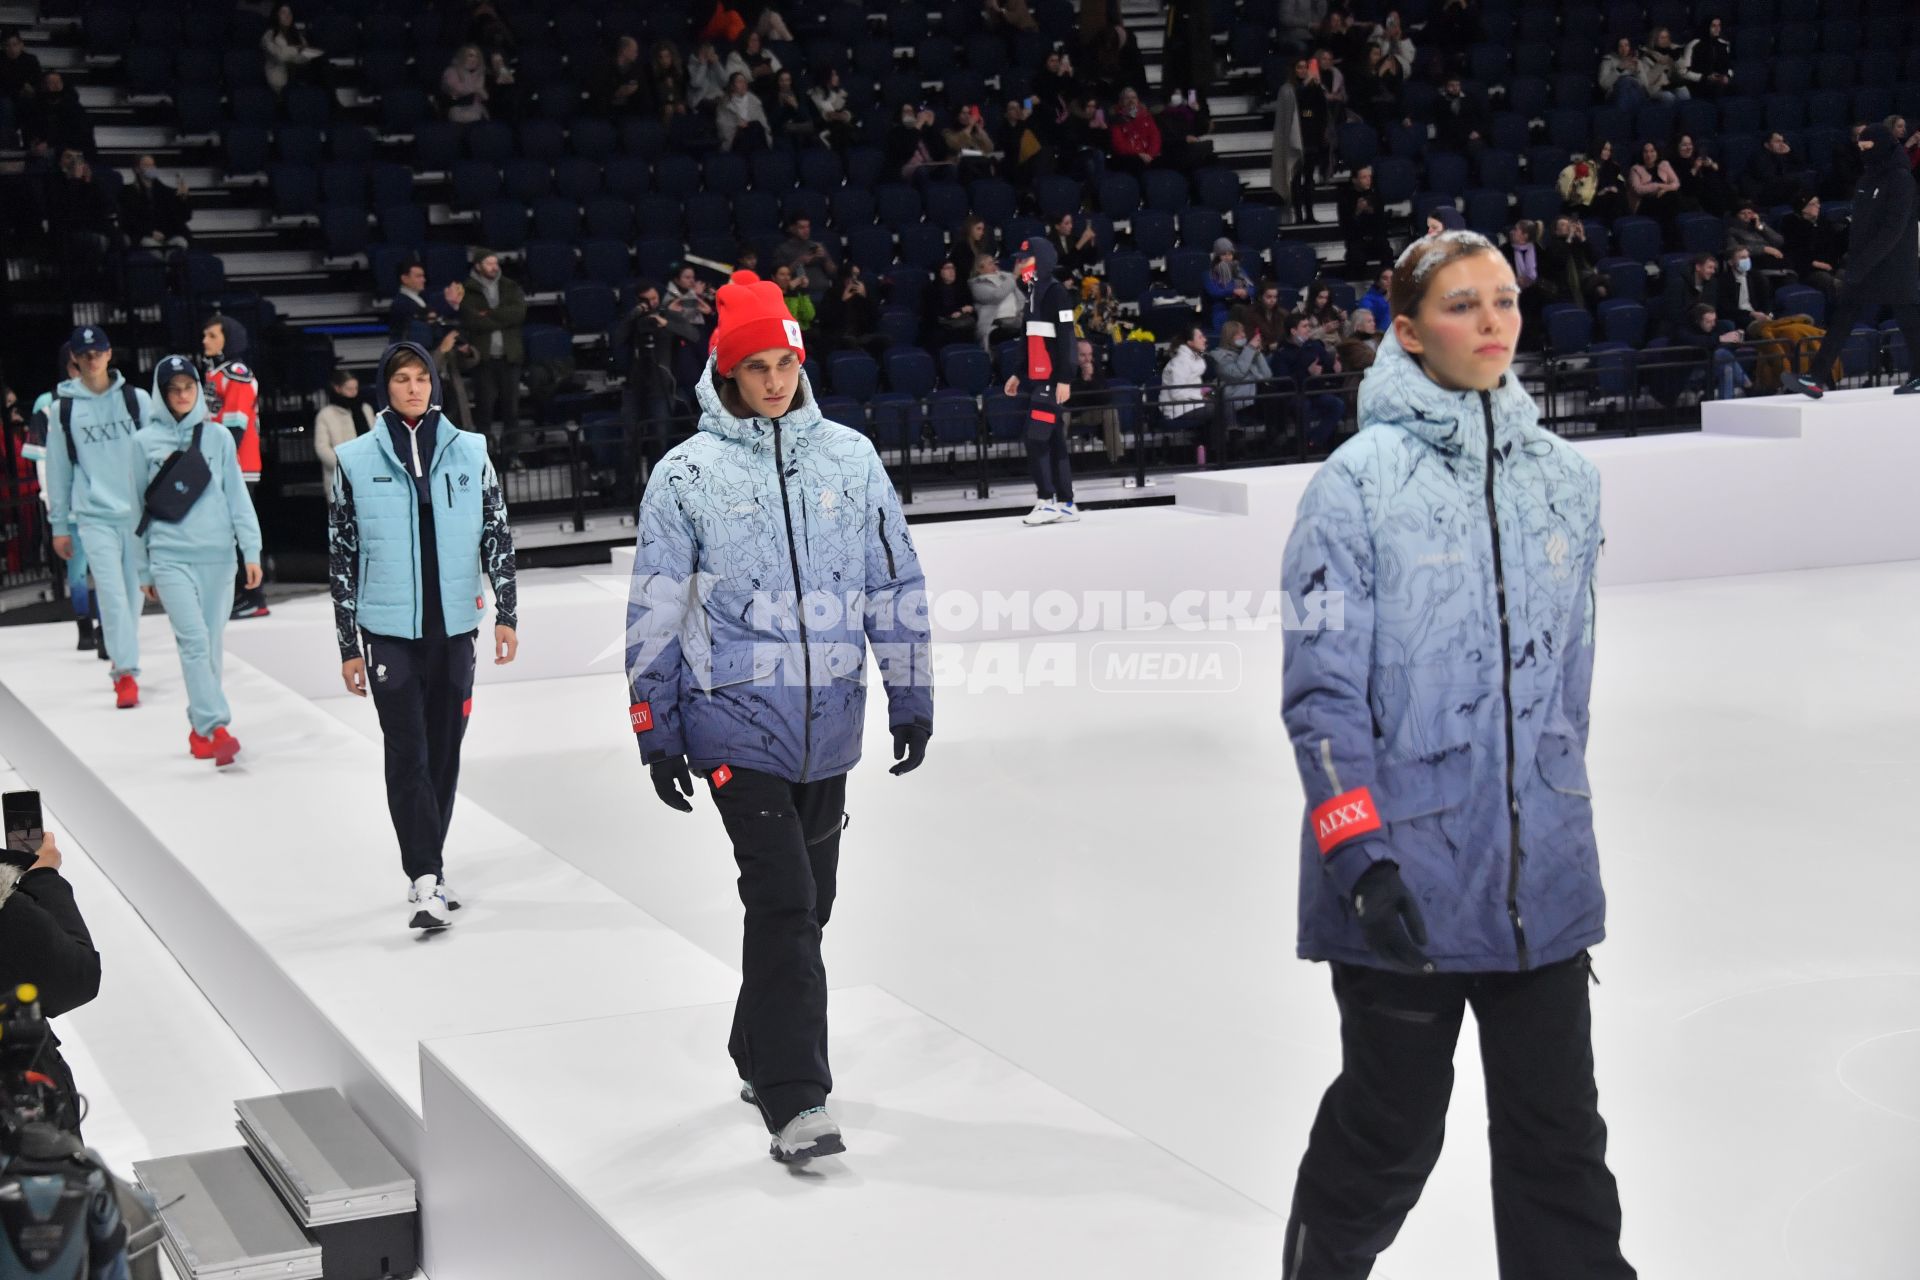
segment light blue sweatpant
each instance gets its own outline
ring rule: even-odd
[[[224,630],[232,610],[235,588],[231,562],[193,563],[154,558],[150,566],[151,576],[174,632],[188,698],[188,713],[192,730],[204,738],[231,722],[230,709],[222,688]]]
[[[94,584],[113,677],[140,674],[138,624],[144,603],[140,588],[140,565],[145,555],[141,540],[131,526],[81,521],[77,526],[78,539],[85,549]]]

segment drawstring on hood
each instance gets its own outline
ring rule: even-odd
[[[208,404],[198,371],[187,356],[173,355],[165,358],[156,366],[151,389],[151,397],[146,417],[146,424],[173,431],[182,446],[189,439],[193,428],[209,419]],[[176,419],[166,402],[165,388],[174,378],[183,375],[192,377],[195,383],[196,395],[195,403],[184,417]]]
[[[431,395],[428,412],[440,411],[443,401],[443,391],[439,368],[432,354],[421,344],[409,341],[392,344],[382,355],[378,364],[377,384],[373,391],[373,398],[378,411],[384,414],[391,411],[397,420],[399,415],[387,402],[387,384],[391,365],[395,357],[403,351],[413,353],[425,363],[431,379]]]
[[[756,449],[771,448],[772,421],[764,416],[739,417],[726,406],[721,394],[724,379],[718,370],[716,355],[709,355],[705,373],[695,384],[696,399],[702,411],[698,429]],[[778,419],[783,434],[792,437],[803,436],[824,421],[804,366],[797,371],[798,385],[787,412]]]
[[[1401,346],[1394,328],[1389,326],[1379,344],[1376,359],[1363,376],[1358,395],[1358,417],[1365,430],[1387,425],[1416,435],[1438,450],[1479,458],[1485,451],[1484,420],[1477,391],[1446,389],[1433,380],[1416,358]],[[1511,371],[1490,393],[1496,441],[1507,441],[1537,422],[1538,407]]]

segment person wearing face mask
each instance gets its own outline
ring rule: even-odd
[[[1283,558],[1283,585],[1300,616],[1340,599],[1341,621],[1286,632],[1282,711],[1306,798],[1300,854],[1298,955],[1329,964],[1340,1017],[1341,1072],[1323,1097],[1296,1182],[1279,1273],[1306,1279],[1365,1277],[1413,1207],[1441,1152],[1458,1035],[1472,1007],[1485,1071],[1497,1253],[1502,1276],[1630,1280],[1637,1274],[1620,1253],[1621,1211],[1594,1080],[1589,949],[1604,939],[1604,910],[1586,759],[1595,631],[1594,584],[1601,543],[1599,470],[1540,423],[1537,404],[1510,369],[1519,338],[1518,284],[1496,247],[1477,233],[1455,232],[1414,242],[1395,265],[1393,324],[1359,390],[1360,429],[1309,480]]]
[[[826,1107],[834,1085],[828,1051],[828,985],[820,945],[835,903],[848,774],[861,760],[870,643],[887,693],[895,777],[922,765],[934,725],[926,583],[900,504],[874,446],[862,433],[824,419],[803,367],[807,344],[774,285],[740,270],[718,291],[719,321],[713,350],[694,388],[701,408],[699,430],[664,456],[646,484],[626,620],[629,718],[657,797],[674,810],[691,813],[695,776],[702,777],[733,848],[745,912],[741,986],[728,1046],[744,1101],[759,1109],[775,1160],[796,1165],[846,1150],[843,1132]]]
[[[193,759],[212,760],[218,768],[230,765],[240,751],[240,742],[228,731],[233,717],[222,687],[224,628],[231,612],[234,589],[233,563],[236,553],[245,567],[244,586],[257,587],[262,577],[260,529],[232,436],[213,421],[197,369],[187,356],[168,356],[156,368],[147,417],[138,435],[145,457],[149,487],[164,471],[179,485],[197,486],[184,513],[158,512],[150,504],[143,524],[148,558],[142,590],[165,608],[174,634],[188,699],[189,751]]]
[[[135,180],[121,190],[119,205],[121,228],[129,241],[154,248],[170,247],[184,249],[189,247],[188,230],[189,212],[187,206],[189,190],[184,178],[179,178],[171,188],[160,180],[157,165],[152,156],[141,156],[135,168]]]
[[[1865,155],[1865,170],[1855,191],[1846,274],[1810,374],[1786,373],[1781,384],[1817,400],[1830,386],[1834,363],[1856,320],[1870,317],[1883,306],[1892,308],[1910,358],[1908,377],[1894,394],[1920,394],[1920,353],[1920,243],[1916,239],[1916,188],[1905,158],[1885,124],[1870,124],[1860,135],[1860,146]]]
[[[483,436],[460,428],[442,413],[439,373],[428,351],[416,343],[390,346],[377,367],[386,406],[372,431],[338,447],[328,526],[329,570],[343,683],[350,695],[373,698],[384,741],[388,805],[408,882],[408,927],[428,934],[448,928],[461,902],[445,881],[444,851],[457,791],[461,744],[472,708],[475,648],[485,609],[484,581],[492,585],[495,607],[494,662],[503,666],[517,657],[517,591],[513,543],[504,497]]]
[[[1028,454],[1037,497],[1035,508],[1022,520],[1029,526],[1077,521],[1081,516],[1073,498],[1069,444],[1062,410],[1071,398],[1076,332],[1072,294],[1055,276],[1056,259],[1052,241],[1037,236],[1022,242],[1015,255],[1016,274],[1028,293],[1025,315],[1025,382],[1029,385]],[[1008,397],[1018,394],[1023,378],[1017,374],[1009,377],[1003,389]]]
[[[1744,332],[1755,322],[1767,322],[1773,319],[1773,290],[1767,276],[1755,270],[1750,250],[1736,249],[1728,256],[1727,271],[1720,275],[1717,313]]]

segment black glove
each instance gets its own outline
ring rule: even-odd
[[[652,780],[657,794],[663,803],[682,812],[692,812],[690,798],[694,793],[693,781],[685,756],[673,756],[654,762],[649,766]]]
[[[894,765],[889,772],[896,776],[910,772],[918,767],[924,759],[931,731],[926,725],[916,722],[893,727],[894,759],[901,762]]]
[[[1397,864],[1390,860],[1376,863],[1360,876],[1353,889],[1351,904],[1370,949],[1392,969],[1410,972],[1432,972],[1432,966],[1421,949],[1428,944],[1428,934],[1417,903],[1403,882]]]

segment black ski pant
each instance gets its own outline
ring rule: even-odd
[[[1281,1274],[1288,1280],[1362,1280],[1395,1237],[1439,1157],[1453,1081],[1453,1056],[1466,1007],[1475,1014],[1485,1075],[1498,1262],[1502,1280],[1631,1280],[1637,1274],[1620,1253],[1621,1210],[1615,1181],[1605,1162],[1606,1127],[1599,1113],[1591,1044],[1590,959],[1585,955],[1526,973],[1410,975],[1334,963],[1333,984],[1341,1015],[1343,1071],[1324,1095],[1298,1175]]]
[[[457,636],[409,640],[368,634],[363,636],[367,681],[383,733],[387,800],[408,881],[431,874],[444,880],[443,850],[456,798],[461,746],[471,709],[477,631]]]
[[[835,900],[840,835],[844,822],[845,774],[800,784],[758,770],[723,768],[708,774],[709,789],[734,849],[745,916],[741,985],[728,1048],[740,1078],[752,1084],[769,1131],[777,1132],[801,1112],[823,1105],[832,1088],[828,1054],[828,991],[820,943]]]
[[[1854,323],[1863,317],[1876,314],[1880,308],[1878,304],[1853,301],[1844,290],[1827,317],[1827,326],[1809,374],[1824,386],[1831,381],[1833,364],[1850,338]],[[1908,377],[1920,375],[1920,305],[1902,304],[1891,307],[1908,351]]]
[[[1073,502],[1070,456],[1067,439],[1067,426],[1063,411],[1055,399],[1054,382],[1046,381],[1035,385],[1031,393],[1027,443],[1031,473],[1039,499],[1043,501],[1057,500],[1067,503]]]

